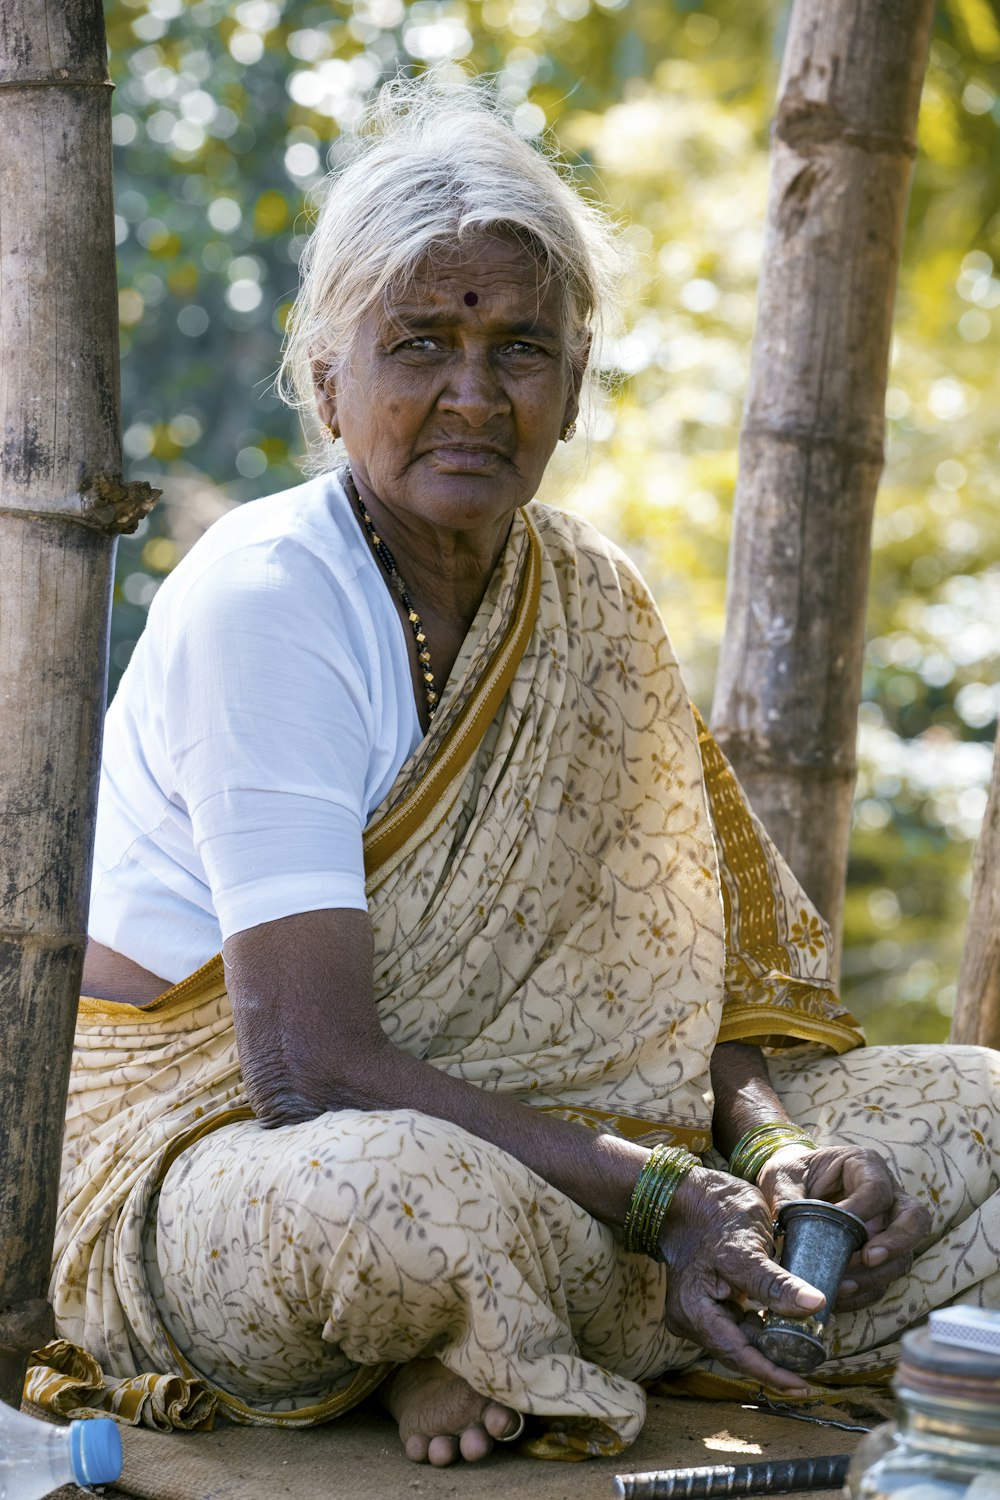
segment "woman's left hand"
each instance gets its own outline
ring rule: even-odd
[[[928,1207],[903,1191],[883,1159],[874,1150],[845,1144],[820,1148],[813,1151],[791,1146],[775,1154],[762,1168],[757,1185],[774,1213],[785,1202],[808,1198],[820,1199],[852,1212],[865,1222],[870,1237],[861,1251],[852,1257],[836,1304],[837,1311],[854,1311],[875,1302],[890,1283],[910,1270],[916,1245],[930,1231],[932,1220]]]

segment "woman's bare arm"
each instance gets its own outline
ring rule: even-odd
[[[133,961],[91,938],[87,946],[81,984],[81,994],[138,1006],[150,1004],[171,987],[169,981],[157,976]]]
[[[718,1150],[728,1158],[742,1136],[757,1125],[779,1121],[787,1122],[789,1118],[772,1085],[765,1056],[758,1047],[738,1042],[720,1043],[715,1049],[711,1061],[711,1077],[715,1100],[713,1120],[713,1141]]]
[[[278,1126],[311,1118],[329,1110],[409,1108],[449,1121],[500,1146],[597,1216],[620,1227],[647,1151],[638,1145],[567,1122],[455,1078],[399,1049],[387,1038],[378,1021],[372,990],[372,937],[369,917],[364,912],[342,909],[295,915],[233,935],[225,944],[224,953],[241,1063],[251,1105],[264,1126]]]

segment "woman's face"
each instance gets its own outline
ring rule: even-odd
[[[486,233],[426,261],[406,289],[360,323],[351,351],[337,372],[317,380],[317,403],[321,418],[342,436],[360,489],[402,519],[458,530],[494,527],[532,497],[563,427],[576,416],[582,369],[571,364],[561,325],[561,296],[554,282],[546,286],[535,257],[512,236]]]

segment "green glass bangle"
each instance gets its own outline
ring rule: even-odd
[[[756,1185],[761,1170],[767,1161],[778,1151],[789,1145],[802,1145],[812,1150],[817,1149],[816,1144],[802,1128],[788,1122],[770,1122],[755,1127],[743,1135],[732,1152],[729,1161],[730,1174]]]
[[[655,1259],[660,1258],[659,1237],[665,1217],[677,1188],[688,1171],[699,1162],[699,1158],[682,1148],[659,1145],[654,1147],[639,1173],[625,1217],[623,1237],[626,1250],[635,1253],[643,1253]]]

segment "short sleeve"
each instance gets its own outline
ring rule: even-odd
[[[372,751],[371,663],[341,587],[323,562],[295,541],[271,541],[230,552],[216,561],[174,606],[173,624],[165,644],[164,742],[175,779],[174,795],[185,805],[223,935],[301,911],[343,906],[366,909],[362,841],[366,802],[366,775]]]

